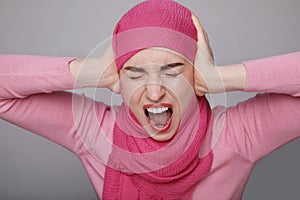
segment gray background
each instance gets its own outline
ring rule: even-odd
[[[21,54],[32,54],[54,56],[77,56],[84,57],[98,44],[110,36],[116,22],[123,13],[139,1],[126,0],[116,1],[87,0],[83,1],[67,0],[0,0],[0,53]],[[300,12],[300,0],[250,0],[246,1],[236,0],[213,0],[207,1],[199,0],[178,1],[191,8],[200,18],[209,35],[216,59],[217,64],[221,65],[240,62],[246,60],[282,54],[300,50],[300,30],[299,26]],[[64,199],[96,199],[96,195],[86,174],[77,157],[68,151],[53,143],[6,122],[0,120],[0,199]],[[300,149],[300,140],[296,140],[276,151],[260,161],[255,168],[249,180],[243,199],[299,199],[300,195],[300,161],[298,153]],[[227,105],[233,105],[253,95],[237,92],[227,94]],[[103,96],[109,96],[106,90],[101,90],[97,92]]]

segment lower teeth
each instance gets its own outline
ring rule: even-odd
[[[162,128],[165,127],[166,124],[155,124],[155,122],[151,120],[151,124],[158,128]]]
[[[160,129],[165,127],[166,126],[168,122],[171,117],[172,113],[172,111],[173,110],[169,109],[168,110],[162,113],[156,114],[150,113],[147,111],[145,111],[146,116],[150,119],[150,121],[151,125]]]

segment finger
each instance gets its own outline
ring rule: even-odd
[[[195,26],[197,31],[198,43],[201,44],[206,44],[206,38],[205,34],[206,34],[199,20],[193,12],[192,14],[192,20]]]
[[[107,60],[111,60],[110,61],[114,59],[114,54],[113,50],[112,45],[110,42],[109,44],[105,49],[103,55],[103,57],[107,59]]]
[[[112,89],[110,90],[116,94],[120,94],[120,85],[118,81],[113,87],[114,88],[110,88]]]
[[[212,49],[210,45],[209,39],[208,35],[202,26],[199,20],[194,13],[192,13],[192,17],[194,24],[197,30],[198,44],[198,45],[207,51],[208,51],[209,55],[211,58],[214,63],[214,57]]]
[[[213,61],[214,61],[214,57],[212,49],[210,45],[209,38],[206,32],[204,30],[204,34],[206,41],[207,47],[209,54]]]
[[[196,95],[200,97],[205,95],[207,93],[198,88],[194,88],[194,91]]]
[[[203,77],[198,69],[194,68],[194,81],[193,85],[194,87],[194,91],[197,96],[204,96],[207,92],[207,90],[205,88],[206,84],[205,86],[205,82],[203,78]]]

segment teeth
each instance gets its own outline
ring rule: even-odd
[[[168,110],[170,108],[166,107],[162,107],[160,108],[147,108],[147,111],[150,113],[157,114],[162,113]]]

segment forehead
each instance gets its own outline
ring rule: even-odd
[[[169,49],[160,47],[153,47],[145,49],[144,49],[140,51],[129,59],[124,65],[124,67],[129,66],[139,66],[153,64],[163,65],[171,63],[180,63],[178,62],[184,63],[189,61],[184,57],[184,56],[179,53]]]

